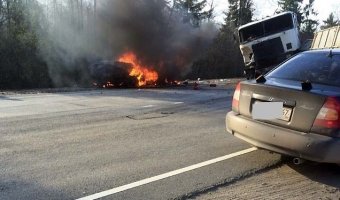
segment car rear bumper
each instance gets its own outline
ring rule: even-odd
[[[226,123],[227,131],[237,137],[257,147],[269,150],[275,152],[309,160],[320,162],[335,163],[340,163],[340,158],[339,154],[340,150],[340,139],[330,137],[317,134],[300,132],[276,126],[253,120],[253,119],[246,118],[231,111],[226,115]]]

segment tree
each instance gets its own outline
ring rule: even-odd
[[[225,20],[227,25],[233,28],[235,28],[252,21],[253,14],[254,10],[254,5],[253,0],[228,0],[229,4],[229,8],[227,13],[226,14],[227,16]]]
[[[303,9],[303,17],[301,29],[302,32],[307,34],[311,35],[316,31],[318,24],[319,24],[317,20],[314,20],[312,17],[314,16],[315,18],[318,13],[314,10],[313,6],[314,2],[314,0],[309,0],[308,4],[305,5]]]
[[[4,2],[1,0],[0,1],[0,29],[4,23],[6,19],[4,13]]]
[[[198,27],[200,26],[202,21],[204,20],[211,19],[213,15],[213,10],[215,9],[211,5],[209,10],[204,10],[207,6],[207,0],[174,0],[174,8],[178,11],[182,13],[182,21],[185,23],[191,23],[194,27]]]
[[[278,0],[278,3],[279,9],[277,13],[286,12],[284,11],[289,11],[293,12],[297,14],[297,18],[299,26],[301,25],[302,20],[302,16],[303,14],[301,5],[303,1],[304,0]]]
[[[233,38],[233,29],[228,26],[224,26],[219,33],[211,46],[204,55],[201,59],[196,60],[193,64],[191,73],[187,77],[193,79],[202,78],[206,78],[210,79],[215,78],[221,78],[242,77],[244,68],[243,63],[243,59],[240,51],[238,45]]]
[[[42,16],[38,1],[32,0],[29,3],[25,1],[11,0],[0,0],[0,7],[1,5],[0,13],[3,17],[3,27],[0,28],[0,88],[20,88],[43,87],[47,87],[50,85],[50,81],[46,64],[41,59],[38,54],[38,49],[39,39],[38,32],[43,32],[40,28],[39,22]]]
[[[335,19],[334,14],[335,13],[330,13],[330,14],[327,19],[322,22],[324,23],[321,27],[321,29],[326,29],[340,24],[338,19]]]

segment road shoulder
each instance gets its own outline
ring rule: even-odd
[[[307,163],[299,166],[295,166],[290,164],[286,164],[274,169],[253,176],[239,181],[231,185],[225,186],[195,197],[191,199],[200,199],[204,200],[211,199],[287,199],[340,199],[340,185],[337,180],[339,180],[340,174],[338,166],[327,164]]]

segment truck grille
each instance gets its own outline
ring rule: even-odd
[[[252,48],[254,53],[254,57],[257,67],[258,68],[262,68],[267,67],[271,65],[275,65],[280,63],[281,62],[285,59],[284,52],[284,48],[281,41],[280,37],[276,38],[252,45]]]

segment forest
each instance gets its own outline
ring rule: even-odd
[[[238,45],[237,27],[255,20],[255,8],[253,0],[226,0],[225,16],[222,24],[215,21],[215,5],[213,0],[100,0],[0,0],[0,89],[52,88],[57,87],[90,87],[92,82],[88,67],[92,64],[101,60],[115,61],[122,54],[132,51],[137,55],[141,64],[149,67],[158,72],[163,79],[169,78],[178,80],[204,78],[230,78],[243,76],[243,62]],[[318,14],[314,8],[314,0],[309,0],[307,4],[302,4],[303,0],[277,0],[277,7],[276,12],[292,11],[298,14],[301,33],[312,34],[318,29],[323,29],[339,24],[338,13],[330,13],[328,18],[322,21],[314,20]]]

